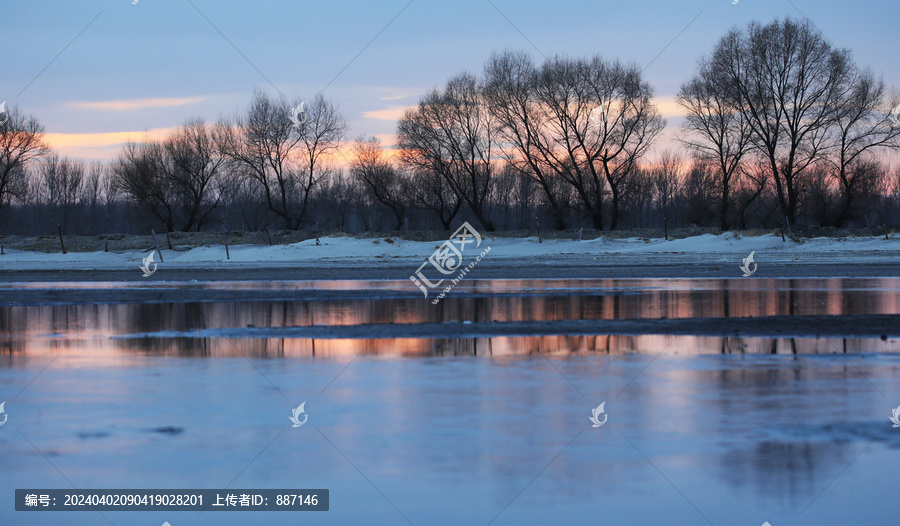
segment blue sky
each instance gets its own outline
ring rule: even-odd
[[[653,84],[670,128],[679,124],[669,100],[693,72],[696,61],[733,25],[744,25],[753,19],[767,22],[777,17],[809,17],[836,45],[852,49],[858,62],[869,65],[891,85],[900,86],[898,7],[894,1],[745,0],[640,0],[628,2],[591,1],[469,0],[454,2],[427,0],[385,0],[376,2],[263,0],[254,2],[228,2],[209,0],[82,0],[78,1],[6,2],[4,30],[5,52],[0,55],[0,99],[38,117],[46,126],[49,140],[62,152],[75,157],[110,158],[126,137],[140,138],[144,132],[161,133],[195,115],[211,121],[246,108],[255,87],[293,99],[321,92],[338,104],[351,125],[351,137],[361,133],[387,135],[394,133],[395,119],[404,106],[415,104],[421,94],[462,70],[479,71],[492,51],[510,48],[529,50],[536,58],[558,54],[584,56],[597,53],[646,66],[645,77]]]

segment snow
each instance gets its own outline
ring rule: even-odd
[[[666,254],[734,259],[755,251],[757,262],[764,255],[770,259],[788,260],[802,255],[805,260],[826,259],[838,263],[865,257],[881,260],[890,260],[900,255],[900,238],[867,237],[849,238],[811,238],[797,242],[774,235],[744,236],[727,233],[720,235],[707,234],[675,240],[636,238],[577,240],[545,240],[541,244],[536,237],[520,238],[484,238],[480,249],[491,245],[490,259],[514,262],[546,257],[582,255],[596,259],[614,258],[619,255],[626,257],[661,256]],[[164,264],[156,257],[157,263],[173,269],[185,269],[235,267],[290,267],[325,261],[340,264],[370,264],[374,261],[408,262],[412,265],[425,259],[440,245],[440,241],[411,241],[393,238],[391,242],[379,238],[323,237],[319,246],[312,240],[286,245],[230,245],[230,261],[226,259],[225,246],[184,247],[178,250],[163,250]],[[64,254],[8,250],[0,258],[0,270],[65,270],[76,269],[119,270],[136,268],[151,251],[97,252]]]

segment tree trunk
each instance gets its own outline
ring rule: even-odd
[[[720,229],[724,232],[729,230],[728,220],[729,202],[729,193],[728,186],[724,184],[720,205]]]
[[[619,211],[619,189],[615,186],[611,186],[612,200],[611,204],[612,208],[610,230],[614,230],[618,227]]]

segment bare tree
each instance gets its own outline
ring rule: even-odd
[[[682,86],[676,100],[687,112],[683,129],[686,133],[679,139],[700,158],[714,163],[717,168],[718,204],[719,226],[724,231],[729,228],[729,210],[733,181],[740,173],[740,163],[750,147],[751,132],[750,121],[730,97],[736,90],[726,84],[731,77],[715,69],[713,62],[705,58],[700,61],[697,75]]]
[[[115,188],[126,196],[134,203],[138,205],[165,224],[168,230],[174,230],[176,219],[174,189],[171,181],[166,175],[164,147],[159,142],[149,141],[142,143],[129,142],[123,146],[123,150],[114,163],[112,169],[115,180]]]
[[[717,84],[727,90],[732,105],[740,110],[750,127],[753,145],[766,161],[783,214],[791,222],[795,221],[800,200],[797,182],[803,171],[813,166],[828,149],[829,129],[841,115],[842,101],[853,78],[854,69],[849,51],[834,48],[809,21],[801,22],[786,19],[765,25],[753,22],[745,30],[733,29],[718,43],[710,59],[712,70],[722,78]]]
[[[684,165],[683,159],[677,154],[670,150],[665,150],[660,155],[657,161],[657,166],[651,171],[652,175],[652,182],[660,210],[664,218],[673,218],[673,205],[675,200],[679,193],[681,186],[681,176]]]
[[[376,201],[391,211],[395,220],[395,229],[399,230],[403,225],[409,201],[409,182],[404,176],[405,174],[390,163],[385,154],[378,139],[374,137],[367,138],[359,137],[354,145],[350,169],[350,174],[364,187],[366,192]]]
[[[746,229],[750,223],[752,211],[765,206],[760,200],[770,188],[768,182],[770,173],[766,161],[760,156],[753,156],[745,160],[740,166],[741,174],[736,180],[734,195],[739,229]]]
[[[265,204],[265,197],[263,188],[238,165],[231,165],[229,170],[226,170],[221,179],[221,193],[226,211],[226,217],[232,213],[236,213],[241,227],[251,231],[257,231],[265,229],[271,226],[272,217],[269,213],[268,208]]]
[[[102,181],[106,176],[106,165],[100,162],[93,162],[85,167],[83,181],[79,188],[77,198],[78,202],[94,210],[99,206],[102,196]]]
[[[540,141],[541,109],[537,96],[537,85],[538,73],[530,56],[524,52],[506,51],[491,56],[485,67],[485,85],[484,94],[489,110],[497,121],[499,138],[508,146],[503,152],[510,165],[520,173],[535,180],[540,186],[553,214],[557,229],[566,229],[564,208],[554,187],[554,178],[557,174],[546,162],[542,152],[546,150]]]
[[[181,218],[181,230],[189,231],[195,228],[199,231],[212,211],[219,206],[221,197],[218,186],[225,159],[216,145],[212,130],[202,119],[191,119],[164,141],[162,147],[165,155],[163,166],[172,189]]]
[[[483,101],[481,88],[475,76],[463,73],[451,78],[443,91],[433,90],[424,97],[416,108],[408,110],[398,125],[399,142],[404,163],[419,170],[430,171],[441,176],[459,200],[463,201],[487,231],[495,231],[494,222],[489,218],[488,209],[492,180],[495,171],[496,139],[496,127],[492,116]]]
[[[74,206],[78,203],[85,175],[85,169],[82,163],[71,161],[56,154],[52,154],[42,161],[37,171],[40,201],[49,209],[52,217],[64,224],[68,224],[72,214]]]
[[[108,224],[108,216],[110,209],[103,206],[104,192],[109,176],[106,163],[94,162],[86,166],[82,183],[79,189],[77,199],[84,212],[85,220],[79,226],[79,230],[84,233],[96,232],[99,225]]]
[[[334,105],[319,94],[305,106],[303,115],[292,115],[292,109],[301,105],[299,100],[292,106],[282,99],[276,100],[257,90],[245,117],[239,117],[231,122],[221,122],[217,127],[217,136],[220,150],[238,168],[261,185],[268,209],[281,219],[287,229],[298,229],[306,219],[311,195],[316,185],[331,173],[325,162],[337,149],[346,132],[347,124]]]
[[[410,179],[412,199],[415,203],[436,215],[444,230],[450,230],[453,221],[463,206],[463,200],[450,187],[447,181],[439,173],[429,170],[410,167]]]
[[[839,105],[839,111],[832,130],[835,144],[833,151],[825,160],[832,166],[832,174],[839,184],[841,202],[831,224],[841,227],[849,218],[857,201],[865,193],[872,190],[872,182],[868,180],[873,175],[883,173],[872,166],[872,154],[877,151],[900,148],[900,127],[885,108],[893,108],[900,104],[900,95],[896,95],[889,101],[883,81],[875,78],[870,70],[859,70],[855,75]]]
[[[686,220],[692,224],[700,225],[712,223],[717,214],[717,195],[719,188],[716,175],[717,171],[713,163],[708,160],[696,158],[686,171],[680,185],[679,194],[684,205]]]
[[[47,154],[50,150],[49,146],[43,141],[44,129],[40,122],[33,116],[24,116],[17,107],[12,107],[6,115],[6,121],[0,125],[0,209],[14,198],[22,198],[27,191],[26,168],[31,161]]]
[[[557,57],[544,62],[538,81],[538,100],[546,110],[541,141],[544,160],[573,187],[592,218],[595,228],[603,229],[602,208],[604,184],[608,186],[611,197],[610,230],[618,227],[621,200],[626,181],[665,125],[652,101],[652,87],[642,79],[640,69],[634,65],[626,65],[596,56],[589,59],[574,60]]]
[[[327,177],[317,189],[317,199],[321,200],[324,205],[324,215],[329,221],[333,221],[336,228],[340,231],[346,231],[350,226],[351,218],[355,215],[362,218],[362,209],[361,205],[365,199],[363,189],[359,180],[352,177],[347,177],[343,172],[334,172]]]

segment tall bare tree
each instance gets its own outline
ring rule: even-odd
[[[639,67],[595,56],[589,59],[551,58],[542,65],[537,82],[537,99],[543,110],[538,144],[542,161],[573,187],[592,219],[595,228],[602,229],[604,192],[607,187],[611,197],[610,230],[618,227],[622,195],[626,182],[663,128],[664,122],[652,101],[652,88],[642,77]]]
[[[628,177],[634,174],[638,160],[645,154],[665,124],[651,101],[652,88],[642,79],[640,69],[596,56],[588,59],[550,58],[538,69],[523,53],[505,52],[490,59],[486,67],[486,99],[497,120],[502,138],[515,152],[507,157],[522,172],[535,178],[544,190],[556,218],[557,226],[564,226],[563,201],[554,180],[561,180],[571,187],[578,200],[589,215],[595,228],[602,229],[604,225],[604,203],[608,194],[611,198],[610,229],[618,228],[620,208]]]
[[[553,214],[557,229],[566,229],[565,208],[554,184],[554,178],[558,174],[545,161],[546,157],[541,153],[547,150],[540,135],[542,111],[537,96],[538,72],[529,54],[523,52],[507,50],[501,53],[492,55],[485,67],[485,85],[484,94],[489,110],[497,121],[499,137],[507,147],[501,150],[511,166],[520,173],[535,180],[540,186]]]
[[[766,161],[783,214],[791,222],[795,221],[801,196],[798,182],[804,171],[811,168],[829,148],[830,129],[842,114],[843,99],[854,76],[854,68],[848,50],[835,48],[809,21],[799,22],[787,18],[764,25],[753,21],[745,30],[733,29],[719,41],[710,59],[712,70],[722,77],[718,84],[727,89],[733,105],[740,110],[750,126],[753,145]]]
[[[709,59],[704,58],[699,62],[698,73],[681,88],[676,100],[687,112],[683,128],[686,133],[680,139],[698,158],[714,163],[717,169],[718,205],[719,226],[724,231],[729,229],[729,210],[734,179],[739,176],[741,162],[751,146],[751,129],[749,119],[729,97],[736,90],[728,84],[730,77],[717,69]]]
[[[171,185],[182,220],[182,230],[189,231],[195,228],[199,231],[207,220],[211,212],[220,205],[221,195],[218,186],[225,159],[216,145],[212,128],[201,119],[190,119],[163,142],[164,168]]]
[[[124,145],[122,151],[114,162],[112,169],[116,189],[126,196],[134,203],[138,205],[165,224],[168,230],[175,230],[176,214],[176,201],[174,187],[166,172],[165,152],[162,144],[156,141],[149,140],[142,143],[129,142]]]
[[[867,69],[856,70],[853,80],[846,86],[846,91],[838,107],[838,114],[832,130],[834,145],[833,150],[826,158],[834,178],[837,180],[841,196],[841,202],[832,222],[833,226],[842,226],[849,218],[857,201],[868,190],[872,189],[871,181],[866,179],[882,172],[873,167],[874,152],[900,149],[900,126],[886,109],[900,106],[900,94],[889,97],[884,82]]]
[[[301,105],[300,99],[290,106],[285,99],[274,99],[261,91],[256,91],[246,116],[218,123],[217,134],[220,150],[234,164],[262,187],[268,209],[282,220],[287,229],[298,229],[304,222],[308,213],[310,197],[316,185],[332,172],[326,162],[339,147],[348,126],[335,105],[319,94],[310,102],[304,102],[304,112],[298,113],[295,109]]]
[[[23,197],[27,191],[26,168],[31,161],[47,154],[50,150],[49,146],[44,142],[44,126],[33,116],[25,116],[17,106],[12,108],[4,115],[5,121],[0,126],[0,210],[13,199]]]
[[[441,176],[458,198],[465,203],[486,230],[494,232],[495,226],[488,213],[492,188],[491,184],[496,168],[496,127],[492,116],[484,104],[481,87],[477,79],[471,74],[464,73],[451,78],[443,91],[433,90],[422,99],[416,108],[408,110],[398,124],[399,142],[404,163],[419,170],[431,171]]]

